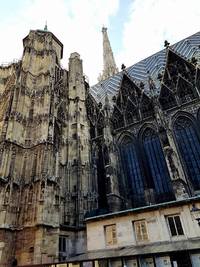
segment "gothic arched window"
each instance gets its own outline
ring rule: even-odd
[[[127,193],[126,197],[132,201],[134,207],[143,205],[145,204],[144,191],[144,177],[142,173],[139,161],[136,145],[133,140],[129,137],[125,137],[121,143],[120,146],[120,154],[123,172],[124,180],[120,181],[121,189],[122,190]]]
[[[177,106],[176,99],[173,91],[166,86],[164,85],[162,85],[159,98],[159,101],[163,110],[166,110],[174,107]]]
[[[186,167],[187,173],[193,185],[195,190],[199,190],[200,188],[200,139],[197,133],[193,123],[191,120],[183,116],[177,119],[174,124],[174,131],[179,150],[180,152]]]
[[[151,175],[153,182],[154,185],[156,202],[160,202],[170,200],[174,198],[172,191],[171,181],[170,178],[167,166],[161,145],[159,137],[153,129],[149,128],[148,128],[144,131],[143,138],[143,145],[146,158]]]
[[[116,105],[114,108],[114,109],[111,121],[112,121],[113,129],[116,129],[124,127],[124,119],[123,114]]]

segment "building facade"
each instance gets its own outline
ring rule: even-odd
[[[99,264],[105,266],[120,267],[124,266],[141,267],[170,267],[174,266],[189,267],[198,267],[200,264],[200,226],[196,220],[194,214],[194,206],[200,216],[200,205],[198,196],[189,199],[167,202],[160,204],[154,205],[117,212],[107,214],[89,218],[86,220],[87,224],[87,255],[79,256],[78,261],[82,260],[86,258],[93,259],[98,259]]]
[[[17,261],[18,265],[62,261],[84,252],[91,246],[87,241],[85,219],[130,209],[163,205],[162,203],[173,203],[173,207],[181,201],[191,200],[194,196],[197,210],[200,191],[200,61],[200,33],[195,34],[171,46],[166,42],[165,49],[128,68],[123,65],[121,73],[117,70],[107,34],[107,30],[103,27],[104,69],[98,84],[90,87],[83,74],[82,62],[79,54],[75,52],[70,55],[68,68],[63,68],[60,63],[63,52],[63,46],[53,33],[46,30],[31,31],[23,40],[24,49],[22,59],[17,62],[0,67],[0,223],[0,264],[10,264]],[[199,240],[199,229],[196,225],[194,231],[189,234],[184,228],[178,229],[174,231],[182,231]],[[172,217],[171,222],[175,226],[179,210]],[[164,224],[162,240],[167,239]],[[193,207],[187,206],[184,218]],[[190,221],[192,228],[194,223]]]

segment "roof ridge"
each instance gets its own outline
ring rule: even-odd
[[[166,48],[165,48],[141,60],[126,68],[126,72],[131,79],[137,84],[137,83],[142,81],[145,85],[144,91],[148,94],[148,70],[152,78],[156,80],[158,73],[162,71],[165,67],[167,55],[166,54]],[[105,80],[101,81],[104,85],[104,92],[98,90],[100,82],[90,87],[90,92],[94,97],[97,102],[104,100],[105,92],[107,92],[111,98],[116,94],[119,89],[123,75],[123,70]],[[194,34],[183,39],[169,46],[170,49],[182,57],[188,60],[192,57],[193,53],[198,49],[200,50],[199,43],[200,45],[200,31]]]

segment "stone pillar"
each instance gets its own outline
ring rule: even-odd
[[[68,146],[67,150],[68,158],[68,173],[71,173],[67,176],[69,188],[68,195],[70,199],[70,206],[67,211],[70,216],[69,218],[70,224],[78,226],[83,224],[84,216],[86,211],[91,209],[91,203],[94,202],[97,197],[96,193],[92,187],[92,184],[90,170],[90,157],[89,134],[89,123],[87,119],[86,108],[86,91],[85,82],[83,76],[82,61],[78,53],[72,53],[69,60],[69,70],[68,103]],[[93,201],[91,202],[91,198]]]
[[[111,211],[117,211],[121,209],[123,204],[123,200],[120,195],[119,192],[119,188],[118,179],[116,171],[116,166],[117,162],[116,153],[114,146],[113,137],[111,133],[110,124],[111,111],[108,96],[106,96],[105,100],[104,111],[105,117],[104,138],[104,144],[105,144],[103,149],[105,166],[106,175],[107,197],[108,204],[110,212]]]

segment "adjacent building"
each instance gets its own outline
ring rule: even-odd
[[[199,197],[194,197],[186,200],[173,201],[140,208],[131,209],[88,218],[86,221],[87,225],[87,247],[88,251],[86,255],[82,255],[77,258],[77,261],[89,259],[98,259],[99,264],[105,266],[120,267],[124,266],[137,267],[150,267],[194,266],[196,267],[200,265],[200,225],[195,218],[200,216],[200,208]]]

